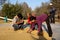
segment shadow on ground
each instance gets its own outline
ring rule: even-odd
[[[48,40],[43,36],[39,36],[39,38],[34,38],[36,37],[30,36],[35,40]]]
[[[52,40],[57,40],[54,38],[52,38]]]

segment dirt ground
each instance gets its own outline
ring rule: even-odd
[[[13,30],[13,27],[10,27],[10,25],[9,25],[10,23],[8,24],[8,23],[1,24],[3,23],[3,20],[0,21],[0,23],[1,25],[0,26],[3,26],[3,27],[0,27],[0,40],[51,40],[51,38],[48,36],[48,33],[46,31],[43,31],[43,36],[39,36],[37,35],[37,30],[32,31],[31,35],[30,33],[27,33],[27,31],[29,29],[29,27],[25,28],[24,30],[18,30],[18,31],[15,31]],[[5,26],[4,26],[5,25]],[[7,25],[8,25],[8,26]]]
[[[5,20],[0,19],[0,23],[7,23],[3,21]],[[7,21],[8,24],[10,21]]]
[[[29,28],[28,27],[23,30],[14,31],[13,28],[7,27],[0,27],[0,40],[47,40],[45,39],[49,40],[49,38],[47,32],[44,31],[43,34],[45,36],[39,36],[37,35],[37,31],[35,29],[31,34],[27,33],[27,31]]]

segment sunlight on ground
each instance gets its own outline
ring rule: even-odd
[[[29,28],[28,27],[23,30],[14,31],[13,28],[9,27],[0,27],[0,40],[35,40],[39,39],[39,35],[38,37],[37,32],[35,29],[31,34],[27,33],[27,31]],[[48,39],[49,39],[48,35],[44,30],[43,34],[44,32],[44,37],[45,39],[43,40]],[[42,37],[42,39],[43,39],[43,38]]]
[[[45,39],[49,40],[50,39],[47,32],[45,31],[43,31],[43,36],[38,36],[37,34],[37,30],[32,31],[31,35],[30,33],[27,33],[27,32],[29,28],[30,27],[28,27],[23,30],[14,31],[13,28],[13,27],[8,26],[6,27],[0,27],[0,40],[47,40]],[[23,20],[26,22],[23,24],[26,24],[27,20]],[[1,21],[2,23],[4,22],[2,21]]]

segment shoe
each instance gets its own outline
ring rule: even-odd
[[[17,31],[17,29],[14,29],[14,31]]]
[[[38,35],[39,36],[43,36],[43,32],[39,32]]]
[[[52,37],[52,34],[49,34],[49,37]]]

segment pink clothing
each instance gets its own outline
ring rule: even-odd
[[[47,14],[41,14],[41,15],[36,17],[36,21],[39,21],[44,22],[47,17],[48,17]]]
[[[40,32],[42,30],[40,30],[42,27],[42,22],[44,22],[47,18],[48,17],[47,14],[41,14],[41,15],[36,17],[36,22],[34,23],[31,24],[31,29],[33,29],[35,25],[35,23],[39,24],[38,25],[38,31]]]

